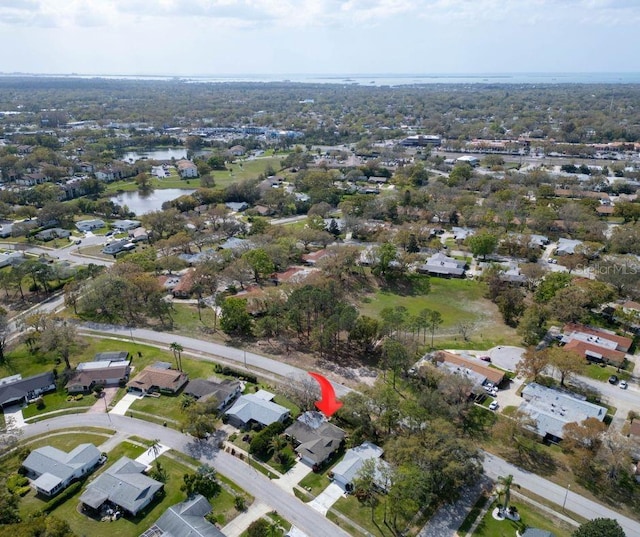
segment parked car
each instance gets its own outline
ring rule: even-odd
[[[488,362],[491,362],[491,357],[487,355],[482,355],[484,356],[480,356],[480,360]]]
[[[498,406],[499,406],[498,402],[494,400],[494,401],[491,402],[488,408],[493,411],[497,410]]]
[[[77,239],[74,241],[76,245],[77,245],[81,244],[81,240],[79,239]]]
[[[617,384],[619,379],[618,378],[616,375],[611,375],[608,380],[609,383],[613,385]]]
[[[625,380],[621,380],[619,384],[619,388],[622,389],[626,389],[628,385],[626,381]]]

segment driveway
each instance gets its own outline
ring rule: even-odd
[[[118,388],[116,387],[108,387],[103,390],[101,397],[97,399],[95,403],[89,408],[88,413],[105,413],[109,405],[117,394]]]
[[[4,412],[5,420],[11,419],[14,426],[22,428],[26,425],[23,415],[22,410],[22,406],[18,405],[8,407],[4,408]]]
[[[240,537],[252,522],[262,517],[271,511],[270,506],[258,501],[254,501],[248,509],[236,517],[225,526],[221,530],[226,537]]]
[[[148,467],[152,465],[155,461],[157,457],[166,452],[171,448],[161,444],[157,444],[156,449],[150,448],[148,449],[142,454],[135,459],[137,463],[138,462]]]
[[[312,468],[302,462],[298,461],[292,468],[278,479],[274,481],[276,484],[288,491],[293,493],[293,488],[307,475],[312,472]]]
[[[458,529],[479,498],[483,489],[488,490],[492,488],[492,481],[486,477],[482,477],[476,484],[463,492],[460,498],[457,502],[445,505],[439,509],[419,533],[417,537],[456,537]]]
[[[326,515],[327,511],[332,507],[334,503],[344,495],[345,495],[345,491],[341,487],[334,483],[331,483],[324,491],[313,500],[307,504],[322,514],[322,515]]]
[[[114,407],[110,412],[113,416],[113,414],[125,416],[131,404],[141,398],[140,396],[129,393],[127,393]]]

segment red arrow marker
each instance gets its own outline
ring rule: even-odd
[[[322,396],[321,400],[315,402],[316,407],[327,417],[331,417],[335,412],[343,406],[342,402],[336,399],[336,397],[334,389],[330,382],[323,375],[309,371],[310,376],[317,380],[320,386]]]

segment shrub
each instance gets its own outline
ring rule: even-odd
[[[39,396],[36,400],[35,402],[36,406],[37,409],[40,410],[44,409],[46,405],[42,396]]]
[[[42,509],[42,513],[48,514],[55,509],[60,505],[64,503],[73,496],[81,489],[83,482],[78,481],[69,486],[65,490],[48,502],[45,505]]]
[[[27,485],[27,493],[29,489],[28,485],[29,483],[28,479],[24,476],[17,473],[15,474],[11,474],[6,480],[6,486],[8,490],[12,493],[18,493],[19,490]]]
[[[235,496],[234,501],[234,503],[236,510],[241,511],[245,511],[246,509],[246,499],[242,496]]]
[[[279,422],[275,422],[253,436],[250,444],[249,451],[251,454],[264,455],[268,453],[270,440],[283,432],[285,428],[284,424]]]

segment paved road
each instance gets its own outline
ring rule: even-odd
[[[534,474],[520,469],[504,460],[491,454],[485,453],[484,468],[487,476],[495,480],[498,476],[513,475],[515,484],[536,494],[560,506],[564,504],[567,510],[590,520],[599,517],[616,519],[622,527],[628,537],[640,535],[640,523],[622,515],[608,508],[572,492],[568,488],[560,486]]]
[[[285,379],[289,378],[298,379],[309,377],[307,371],[272,359],[261,355],[215,343],[170,333],[157,332],[150,330],[92,323],[80,325],[83,332],[95,332],[111,334],[126,339],[131,339],[169,346],[173,342],[180,343],[186,352],[193,351],[203,354],[206,360],[206,355],[218,356],[252,368],[266,371]],[[332,382],[337,396],[341,397],[353,390],[339,383]]]
[[[24,429],[24,438],[45,434],[56,429],[89,426],[114,428],[121,432],[150,439],[158,439],[160,443],[178,451],[188,454],[204,463],[210,464],[219,472],[236,483],[259,501],[270,506],[287,520],[306,533],[315,537],[348,537],[347,533],[319,513],[278,486],[261,473],[231,455],[213,447],[210,443],[197,441],[174,430],[144,421],[121,416],[76,414],[76,415],[63,416],[27,425]]]

